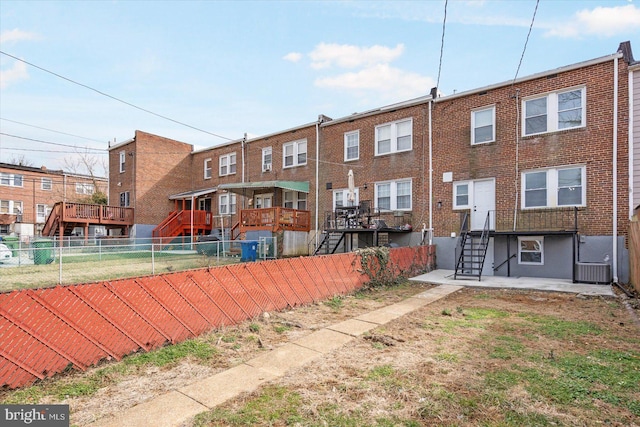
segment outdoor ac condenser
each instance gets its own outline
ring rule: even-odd
[[[612,282],[611,271],[611,266],[606,263],[584,262],[578,262],[575,266],[575,281],[583,283],[608,284]]]

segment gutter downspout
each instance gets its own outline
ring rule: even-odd
[[[434,100],[432,99],[429,103],[429,115],[428,119],[429,125],[429,245],[431,246],[433,243],[433,176],[433,151],[432,120],[432,107]]]
[[[618,230],[617,223],[618,217],[617,213],[618,203],[618,195],[617,193],[618,187],[617,183],[618,175],[617,165],[618,157],[617,147],[618,131],[618,58],[617,55],[614,59],[614,69],[613,118],[613,163],[612,167],[613,183],[613,231],[612,235],[613,249],[613,282],[618,284],[618,257],[617,238]]]
[[[315,245],[316,249],[318,245],[319,216],[319,144],[319,127],[322,119],[320,118],[323,116],[319,116],[318,120],[316,123],[316,151],[315,190]]]

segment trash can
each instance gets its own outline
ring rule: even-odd
[[[241,247],[241,262],[251,261],[255,261],[257,256],[257,249],[258,243],[255,241],[240,241]]]
[[[33,242],[34,252],[34,264],[38,265],[42,265],[49,264],[54,261],[53,252],[53,241],[46,239],[41,239]]]
[[[15,236],[4,236],[3,238],[2,236],[2,241],[12,252],[12,256],[14,257],[18,257],[19,255],[19,238]]]

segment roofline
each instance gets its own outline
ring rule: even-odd
[[[433,100],[431,94],[406,101],[396,103],[359,113],[353,113],[353,114],[329,121],[324,122],[320,124],[321,127],[325,127],[345,122],[378,114],[387,111],[393,111],[401,108],[405,108],[430,102]]]
[[[27,172],[39,173],[47,175],[65,176],[72,177],[98,180],[108,182],[108,177],[93,176],[84,174],[68,172],[61,170],[44,169],[37,167],[28,166],[22,165],[18,165],[7,163],[0,163],[0,167],[8,169],[12,169],[19,170]]]
[[[512,81],[506,81],[458,93],[437,98],[434,102],[438,102],[450,100],[471,95],[478,93],[528,81],[545,77],[551,75],[570,71],[614,60],[614,59],[623,57],[621,51],[613,54],[557,68],[548,70],[516,79]]]
[[[121,142],[109,147],[108,150],[109,151],[116,149],[133,142],[135,141],[135,137],[134,137],[122,142]]]

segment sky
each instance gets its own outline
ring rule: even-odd
[[[558,0],[467,1],[459,0],[399,1],[30,1],[0,0],[0,162],[67,170],[81,158],[97,161],[97,172],[104,175],[108,145],[132,139],[136,129],[192,144],[199,150],[242,138],[245,133],[252,138],[315,122],[321,113],[334,119],[426,95],[437,85],[443,95],[475,89],[615,53],[621,41],[630,41],[640,60],[640,3],[629,0],[562,1]]]

